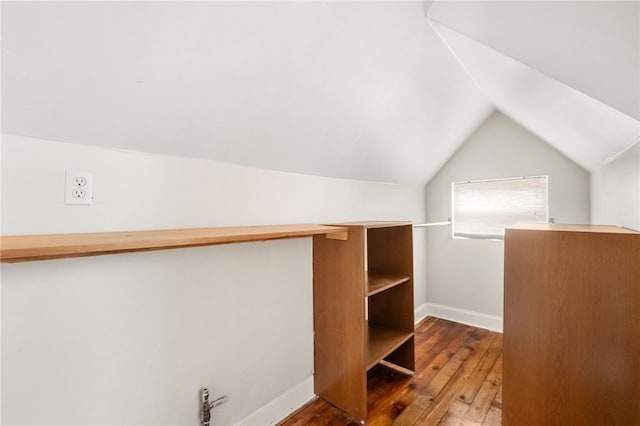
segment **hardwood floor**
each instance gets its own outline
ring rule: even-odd
[[[416,371],[413,377],[401,374],[383,365],[375,366],[368,374],[368,425],[501,425],[502,375],[502,334],[431,317],[427,317],[416,326],[415,334],[416,350]],[[279,423],[280,426],[308,425],[360,425],[340,410],[317,398]]]

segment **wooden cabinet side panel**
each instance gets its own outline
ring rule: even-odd
[[[588,425],[639,425],[640,419],[640,234],[631,234],[508,230],[505,245],[505,278],[503,420],[505,425],[573,424]]]
[[[367,401],[366,392],[364,285],[364,261],[363,232],[361,228],[351,228],[347,241],[328,239],[323,236],[314,236],[313,248],[314,350],[314,364],[315,370],[314,383],[315,393],[320,397],[362,420],[366,418]]]

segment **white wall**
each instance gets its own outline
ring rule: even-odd
[[[591,219],[593,224],[609,224],[623,226],[636,230],[640,230],[640,143],[637,143],[604,167],[591,173]]]
[[[312,260],[311,239],[300,239],[2,265],[2,424],[199,425],[198,391],[208,386],[213,396],[228,395],[229,402],[213,411],[213,424],[231,425],[308,379],[313,369],[312,315]],[[127,152],[5,135],[2,140],[2,235],[309,222],[314,223],[367,219],[424,221],[425,217],[424,186],[392,185],[315,177],[255,169],[210,161]],[[69,206],[62,204],[65,169],[91,171],[94,175],[94,204],[90,206]],[[426,302],[424,262],[416,261],[416,306]],[[415,233],[415,259],[425,259],[425,234]]]
[[[450,217],[450,183],[459,181],[534,175],[549,175],[549,213],[559,223],[589,223],[589,176],[586,171],[500,112],[495,112],[468,140],[439,172],[427,186],[427,216],[429,221],[443,221]],[[502,241],[463,239],[452,239],[450,226],[424,229],[427,236],[427,298],[430,312],[440,316],[501,330],[503,310],[503,255],[504,245]]]

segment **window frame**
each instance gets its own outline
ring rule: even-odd
[[[549,213],[549,175],[532,175],[530,176],[523,176],[504,178],[498,178],[484,179],[460,181],[456,182],[451,182],[450,189],[450,211],[451,233],[451,238],[461,240],[479,240],[502,241],[504,240],[504,236],[478,234],[477,236],[456,236],[455,229],[455,216],[454,212],[455,200],[455,185],[488,182],[500,182],[528,179],[543,179],[546,202],[544,212],[546,218],[546,222],[550,222],[551,220]]]

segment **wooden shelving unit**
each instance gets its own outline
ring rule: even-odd
[[[349,228],[349,239],[340,241],[314,237],[314,313],[315,391],[317,395],[362,421],[367,418],[367,371],[380,362],[397,366],[402,371],[413,371],[415,367],[414,348],[413,268],[412,225],[407,222],[361,222],[335,225]]]
[[[305,237],[320,235],[324,238],[346,239],[348,229],[343,227],[309,224],[200,228],[140,231],[36,235],[0,236],[0,261],[9,263],[64,258],[102,255],[120,253],[181,248],[212,245]]]

